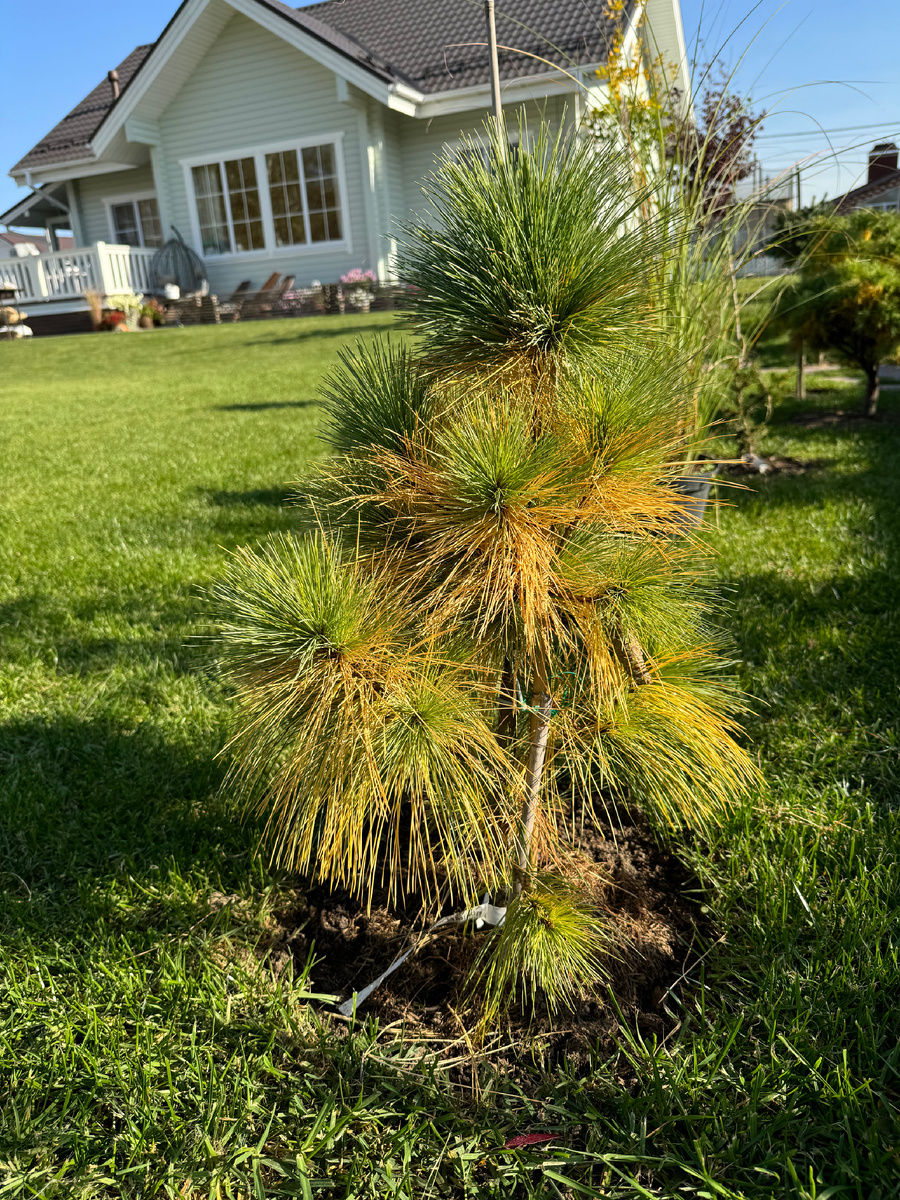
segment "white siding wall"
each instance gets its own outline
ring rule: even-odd
[[[491,116],[488,109],[441,116],[425,121],[400,116],[400,141],[402,148],[402,171],[405,187],[403,220],[424,212],[427,206],[422,193],[422,182],[433,170],[446,145],[458,141],[463,135],[483,135],[485,121]],[[574,97],[549,97],[541,101],[531,101],[505,110],[510,127],[515,130],[519,111],[524,112],[529,127],[536,126],[545,119],[554,129],[558,128],[565,111],[570,119],[574,110]]]
[[[351,249],[312,246],[269,254],[235,255],[223,260],[207,259],[211,289],[227,296],[244,278],[259,287],[273,271],[295,276],[299,287],[314,279],[333,283],[351,267],[375,268],[381,277],[390,277],[399,224],[426,208],[420,184],[433,169],[444,147],[466,134],[481,134],[489,111],[477,110],[421,120],[394,113],[351,86],[340,93],[334,74],[242,15],[236,14],[200,54],[198,63],[158,117],[160,145],[152,149],[153,162],[135,170],[79,180],[75,188],[85,243],[111,240],[105,198],[156,189],[166,237],[173,223],[191,245],[195,228],[182,161],[208,155],[208,160],[270,144],[342,133],[345,223]],[[557,128],[566,112],[571,120],[575,98],[561,95],[506,109],[512,125],[523,109],[530,127],[545,119]],[[158,84],[138,118],[159,114],[161,106]]]
[[[113,242],[105,199],[128,195],[156,191],[151,165],[147,164],[132,170],[84,178],[78,181],[79,212],[81,219],[82,243],[89,245],[99,241]]]
[[[335,75],[246,18],[236,14],[160,118],[161,148],[158,154],[159,176],[167,180],[168,194],[162,207],[187,240],[193,241],[192,220],[181,160],[208,153],[211,160],[221,153],[342,131],[346,194],[343,198],[352,246],[350,252],[318,246],[265,257],[237,256],[229,261],[208,260],[211,289],[221,295],[231,292],[244,278],[259,287],[274,270],[295,275],[299,286],[311,281],[334,282],[352,266],[371,267],[365,215],[359,119],[354,103],[339,103]]]

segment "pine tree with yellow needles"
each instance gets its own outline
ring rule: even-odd
[[[658,825],[703,827],[758,784],[757,771],[735,738],[743,701],[725,674],[707,616],[709,600],[674,480],[682,468],[685,406],[691,402],[691,371],[674,350],[650,283],[665,240],[689,234],[633,218],[642,201],[620,160],[570,135],[542,132],[513,157],[498,145],[447,158],[426,185],[430,218],[406,229],[401,271],[413,286],[416,351],[379,341],[346,353],[328,385],[330,459],[299,487],[309,532],[238,553],[215,592],[223,620],[223,661],[240,699],[230,782],[267,814],[274,857],[282,864],[367,897],[375,886],[471,902],[485,886],[510,903],[506,923],[485,947],[478,970],[493,1011],[517,991],[554,1009],[597,980],[613,937],[571,872],[565,813],[623,801],[643,808]]]

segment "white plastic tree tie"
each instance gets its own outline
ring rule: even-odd
[[[507,911],[507,907],[499,907],[489,903],[486,895],[481,905],[463,912],[449,915],[439,919],[411,946],[401,955],[379,976],[361,991],[353,993],[350,999],[338,1006],[338,1012],[345,1017],[351,1017],[361,1006],[381,983],[405,962],[430,934],[441,927],[454,924],[474,923],[475,929],[479,930],[485,926],[496,927],[503,924]]]

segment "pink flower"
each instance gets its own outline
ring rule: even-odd
[[[359,268],[353,268],[341,277],[341,283],[349,286],[369,284],[374,284],[378,281],[375,273],[371,269],[367,270],[363,270]]]

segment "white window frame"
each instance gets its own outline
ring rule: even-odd
[[[343,151],[343,130],[245,148],[222,150],[179,160],[183,172],[189,204],[192,231],[195,247],[205,260],[216,262],[236,262],[302,255],[320,255],[335,251],[348,253],[353,252]],[[302,156],[302,149],[329,144],[333,146],[339,193],[342,239],[277,247],[265,155],[293,150]],[[249,157],[255,160],[265,244],[263,249],[216,254],[203,252],[198,209],[192,173],[194,167],[218,164],[222,172],[223,186],[227,189],[224,173],[224,162]],[[234,246],[230,200],[226,205],[226,214],[231,241]],[[308,227],[308,203],[304,194],[304,216]]]
[[[483,161],[487,164],[492,144],[490,138],[483,130],[474,130],[466,137],[460,136],[443,142],[440,152],[435,153],[436,162],[445,157],[450,158],[454,161],[460,161],[462,152],[468,151],[473,142],[484,155]],[[532,150],[534,142],[534,133],[527,123],[523,123],[521,139],[519,128],[510,129],[507,135],[507,146],[519,149],[524,143],[525,151]]]
[[[102,197],[107,213],[107,222],[110,233],[110,244],[118,245],[113,209],[117,205],[152,199],[157,201],[157,208],[159,212],[158,194],[153,190]],[[140,248],[145,248],[143,228],[140,221],[139,213],[136,213],[138,230],[141,241]],[[160,221],[163,240],[165,242],[165,235]]]

